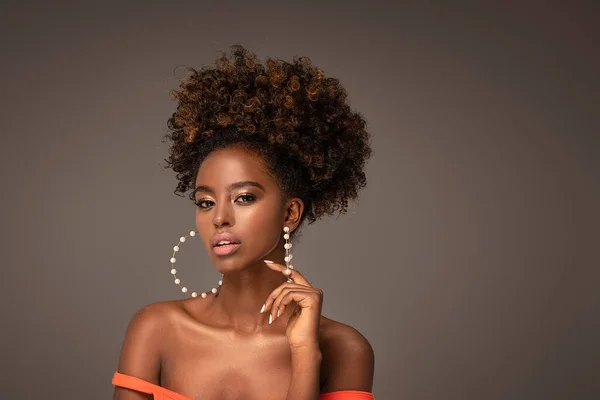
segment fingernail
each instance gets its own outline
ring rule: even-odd
[[[265,309],[266,305],[267,304],[263,304],[262,308],[261,309],[260,313],[263,313]]]
[[[267,260],[263,260],[265,263],[270,264],[275,263],[273,261]]]
[[[281,316],[280,315],[280,310],[278,310],[277,313],[277,317]]]
[[[270,315],[269,318],[269,324],[273,323],[272,322],[272,315]]]

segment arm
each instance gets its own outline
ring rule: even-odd
[[[157,303],[145,307],[138,311],[132,318],[125,334],[118,366],[119,372],[139,378],[158,385],[160,378],[160,363],[161,345],[164,341],[165,329],[160,329],[165,320],[163,304]],[[115,387],[113,396],[113,400],[151,400],[153,396],[123,388]]]
[[[284,283],[271,293],[261,311],[269,310],[270,315],[269,323],[277,318],[281,311],[294,302],[298,305],[287,322],[286,333],[290,344],[292,359],[292,376],[286,400],[320,400],[320,377],[323,371],[326,378],[323,387],[325,393],[330,392],[348,390],[371,392],[374,369],[374,355],[371,345],[356,329],[344,324],[330,322],[321,328],[321,313],[323,293],[320,289],[315,288],[296,270],[291,270],[280,264],[265,260],[268,267],[282,273],[292,279],[295,283]],[[330,368],[322,370],[321,362],[326,358]]]
[[[320,368],[322,357],[319,347],[317,345],[310,347],[294,350],[293,349],[291,354],[292,368],[291,380],[286,400],[318,400],[320,392],[319,384],[320,374]]]
[[[366,338],[355,329],[347,325],[338,324],[323,342],[322,350],[317,345],[292,351],[292,377],[286,400],[318,400],[321,393],[327,393],[350,390],[372,392],[374,369],[374,353],[372,347]],[[319,380],[322,373],[326,377],[322,389],[319,388]]]
[[[269,322],[276,320],[281,311],[284,315],[287,307],[292,306],[295,302],[295,307],[287,322],[286,329],[287,338],[290,345],[291,359],[291,378],[287,393],[286,400],[319,400],[320,392],[320,367],[322,356],[319,341],[320,324],[323,295],[322,290],[312,287],[308,281],[296,270],[290,270],[284,265],[265,260],[268,267],[285,275],[294,281],[282,284],[269,295],[261,312],[268,310],[270,314]]]

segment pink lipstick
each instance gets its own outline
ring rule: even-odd
[[[217,255],[222,256],[230,255],[236,252],[240,246],[240,245],[241,244],[238,243],[234,244],[227,244],[213,247],[213,250]]]
[[[215,235],[211,239],[211,244],[216,255],[223,256],[231,255],[237,251],[241,245],[240,240],[234,235],[230,233],[220,233]]]

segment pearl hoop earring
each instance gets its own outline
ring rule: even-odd
[[[187,238],[196,236],[197,232],[195,231],[190,231],[189,235],[180,237],[178,244],[173,247],[173,252],[172,256],[170,260],[171,264],[171,270],[170,272],[174,279],[174,283],[179,286],[183,293],[188,293],[188,287],[182,286],[181,281],[177,276],[177,270],[175,267],[176,260],[175,255],[180,249],[180,245],[185,242]],[[222,279],[218,282],[218,286],[211,289],[211,292],[216,295],[223,283]],[[196,292],[192,292],[191,295],[192,298],[196,298],[199,294]],[[199,295],[203,298],[206,298],[208,295],[205,291]]]
[[[174,267],[177,260],[175,256],[180,249],[181,244],[185,242],[187,238],[196,236],[197,232],[195,231],[190,231],[189,235],[180,237],[179,242],[173,248],[172,256],[170,260],[171,266],[170,272],[174,279],[174,283],[180,288],[183,293],[188,293],[188,288],[182,285],[181,281],[177,276],[177,269]],[[291,253],[292,244],[290,238],[290,227],[285,226],[283,230],[284,232],[283,236],[285,240],[284,248],[285,254],[284,259],[286,267],[285,274],[288,276],[287,283],[294,283],[293,279],[289,278],[294,268],[291,262],[293,256]],[[218,287],[213,287],[210,292],[217,294],[223,283],[222,278],[218,283]],[[190,294],[192,298],[196,298],[199,294],[195,291]],[[203,298],[207,298],[208,294],[207,292],[203,292],[199,295]]]

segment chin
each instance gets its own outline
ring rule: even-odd
[[[225,257],[213,255],[212,258],[214,264],[219,273],[224,274],[240,271],[245,269],[248,264],[248,260],[243,257],[237,255],[225,256]]]

